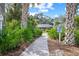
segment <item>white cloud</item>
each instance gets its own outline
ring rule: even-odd
[[[30,15],[34,16],[36,14],[34,13],[30,13]]]
[[[45,9],[46,7],[45,8],[45,3],[41,4],[37,5],[36,3],[35,7],[41,9]]]
[[[60,16],[56,14],[56,15],[53,16],[53,18],[58,17]]]
[[[42,4],[36,5],[35,7],[39,9],[40,12],[48,12],[48,9],[52,9],[53,11],[54,7],[53,9],[53,4],[51,3],[46,3],[48,4],[44,3]]]
[[[33,16],[38,13],[36,12],[30,12],[29,14]]]
[[[39,12],[48,12],[48,10],[46,9],[40,9]]]
[[[34,7],[41,9],[55,9],[52,7],[53,5],[54,4],[50,3],[45,4],[47,3],[43,3],[38,5],[37,5]]]
[[[53,9],[55,8],[51,7],[54,5],[52,3],[48,3],[47,8],[54,10]]]
[[[31,9],[32,5],[31,2],[29,6]]]
[[[41,13],[48,12],[48,10],[46,9],[40,9],[36,12],[29,12],[30,15],[35,16],[33,15],[43,12]]]
[[[38,5],[36,2],[34,8],[38,8],[40,11],[47,11],[48,13],[47,9],[49,9],[53,10],[54,8],[53,9],[53,5],[54,4],[50,3],[45,4],[47,3],[42,3]],[[32,7],[32,5],[31,3],[29,7]],[[45,9],[46,9],[47,10],[45,10]]]
[[[49,3],[45,4],[47,3],[42,3],[38,5],[36,2],[35,5],[33,8],[38,8],[38,12],[33,12],[31,13],[30,11],[31,16],[32,15],[43,12],[43,13],[48,12],[48,8],[49,9],[53,10],[54,8],[52,3]],[[32,5],[31,3],[29,7],[30,7],[31,9]]]
[[[66,7],[65,10],[66,12]]]

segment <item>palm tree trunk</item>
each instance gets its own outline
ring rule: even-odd
[[[75,44],[74,35],[74,18],[76,11],[76,4],[74,3],[67,3],[66,6],[66,15],[65,28],[65,38],[64,43],[68,45],[74,45]]]
[[[22,6],[22,17],[21,24],[21,28],[26,28],[27,26],[27,21],[28,17],[27,19],[28,15],[28,11],[29,3],[23,3]]]

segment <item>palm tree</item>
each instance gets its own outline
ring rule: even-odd
[[[22,28],[26,28],[27,24],[27,20],[28,14],[29,3],[23,3],[22,6],[22,15],[21,26]]]
[[[8,3],[4,6],[6,6],[5,10],[6,8],[6,12],[5,15],[6,13],[6,18],[7,20],[11,20],[14,19],[19,21],[21,17],[21,9],[22,11],[21,4],[20,3],[16,3],[8,4]]]
[[[31,4],[27,3],[23,3],[22,6],[22,15],[21,26],[22,28],[26,28],[27,26],[28,14],[29,16],[28,12],[29,6]],[[32,3],[32,6],[35,6],[35,3]],[[37,4],[39,4],[38,2]]]
[[[74,45],[75,44],[74,37],[74,17],[76,13],[76,4],[74,3],[67,3],[66,6],[66,15],[65,28],[65,38],[64,43],[68,45]]]

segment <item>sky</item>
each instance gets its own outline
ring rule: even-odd
[[[38,4],[40,5],[35,4],[35,6],[31,6],[33,5],[31,4],[30,3],[29,10],[30,15],[34,15],[39,13],[43,13],[43,14],[52,18],[61,16],[65,15],[66,11],[66,4],[64,3],[44,3],[42,4]]]

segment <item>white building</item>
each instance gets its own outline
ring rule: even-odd
[[[41,29],[49,29],[53,27],[53,25],[47,24],[38,24],[37,27]]]

